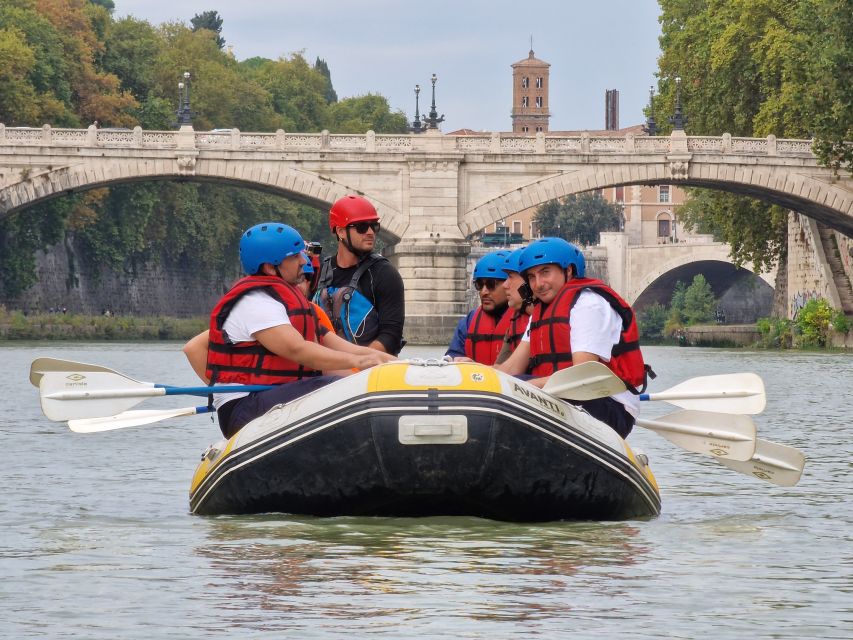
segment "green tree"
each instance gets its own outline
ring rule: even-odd
[[[795,319],[800,332],[799,343],[803,346],[810,346],[823,347],[827,345],[833,317],[835,313],[828,301],[822,298],[812,298],[799,311]]]
[[[578,194],[572,194],[561,200],[550,201],[539,207],[534,217],[535,222],[542,235],[559,237],[586,246],[598,244],[601,231],[615,231],[621,228],[623,221],[623,208],[621,204],[608,203],[598,192]]]
[[[718,135],[726,131],[736,136],[816,137],[815,149],[829,166],[852,168],[850,158],[853,149],[842,141],[853,139],[853,100],[851,76],[853,17],[848,0],[660,0],[662,25],[659,92],[657,112],[659,116],[674,101],[675,77],[682,77],[682,104],[689,117],[688,132],[700,135]],[[765,204],[725,194],[690,190],[691,198],[704,201],[682,218],[689,226],[709,229],[733,247],[733,258],[739,265],[748,260],[762,266],[775,264],[785,250],[786,216]]]
[[[329,68],[325,60],[317,57],[314,64],[314,69],[317,71],[327,79],[327,86],[325,94],[326,101],[330,104],[338,101],[338,98],[332,84],[331,75]]]
[[[694,278],[690,286],[688,286],[684,292],[684,303],[683,312],[685,320],[688,325],[698,324],[708,322],[714,320],[717,301],[710,286],[705,278],[702,274],[697,274]]]
[[[217,46],[221,49],[225,46],[225,40],[221,35],[223,20],[215,10],[209,10],[194,16],[191,21],[193,31],[197,31],[203,29],[210,31],[215,34]]]
[[[637,314],[638,325],[640,332],[642,338],[646,340],[661,340],[664,336],[664,328],[668,314],[667,308],[663,305],[656,303],[646,307]]]
[[[294,53],[289,59],[282,58],[276,61],[264,60],[259,63],[255,61],[244,67],[244,71],[249,79],[269,94],[273,110],[281,116],[283,129],[304,132],[316,132],[326,127],[327,113],[326,93],[327,85],[327,78],[310,66],[300,53]]]
[[[379,95],[369,94],[364,96],[347,98],[329,105],[327,109],[327,128],[334,133],[363,133],[369,130],[379,133],[405,133],[407,129],[407,122],[405,114],[399,111],[391,113],[387,98]]]

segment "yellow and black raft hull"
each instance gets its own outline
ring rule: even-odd
[[[582,411],[514,378],[482,365],[429,361],[393,362],[350,376],[291,403],[276,407],[244,427],[236,436],[207,448],[194,475],[190,495],[191,511],[203,515],[275,512],[329,516],[345,515],[400,516],[464,515],[511,521],[609,520],[651,517],[660,513],[660,499],[656,482],[644,456],[635,454],[613,430]]]

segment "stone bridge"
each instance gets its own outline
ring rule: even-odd
[[[0,216],[16,212],[36,202],[74,192],[128,182],[173,179],[221,182],[272,192],[323,208],[345,193],[360,192],[375,203],[382,219],[385,239],[394,245],[388,252],[406,281],[407,333],[415,342],[444,341],[465,309],[466,265],[470,235],[516,212],[567,195],[610,186],[636,184],[672,184],[707,187],[758,197],[800,212],[853,237],[853,182],[818,164],[808,140],[747,139],[729,137],[688,137],[680,130],[667,137],[597,137],[584,134],[577,137],[522,136],[493,133],[469,136],[444,136],[437,132],[420,135],[346,135],[285,133],[197,132],[187,126],[178,131],[123,131],[95,129],[9,128],[0,125]]]

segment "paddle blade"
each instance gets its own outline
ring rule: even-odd
[[[153,384],[139,382],[117,373],[96,371],[86,372],[54,372],[43,372],[39,384],[41,406],[46,418],[55,421],[64,421],[74,419],[93,418],[118,414],[140,403],[147,397],[164,394],[162,389],[155,389]]]
[[[761,413],[767,405],[764,384],[760,377],[753,373],[737,373],[698,377],[687,380],[663,392],[645,394],[640,397],[644,400],[661,400],[690,410],[725,412],[727,413],[753,415]]]
[[[555,397],[570,400],[582,401],[610,396],[627,390],[624,384],[606,365],[599,362],[588,362],[560,370],[551,375],[542,389]]]
[[[718,462],[734,470],[780,486],[795,486],[801,478],[805,463],[805,455],[797,449],[789,446],[759,439],[756,444],[755,456],[746,461],[737,461],[733,459],[718,458]]]
[[[30,383],[37,388],[43,374],[47,372],[62,372],[71,373],[79,371],[82,372],[107,372],[121,375],[113,370],[97,365],[45,357],[35,359],[31,364],[29,376]]]
[[[71,430],[78,433],[90,433],[99,432],[144,425],[177,417],[194,415],[208,412],[209,408],[205,406],[190,407],[168,410],[148,410],[126,411],[117,415],[85,419],[73,419],[68,421],[68,425]]]
[[[688,410],[675,412],[654,420],[636,420],[637,425],[655,432],[681,448],[691,452],[709,455],[719,459],[747,461],[755,454],[756,428],[754,423],[748,416]]]

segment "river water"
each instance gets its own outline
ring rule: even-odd
[[[376,636],[394,638],[614,637],[617,633],[639,638],[853,638],[853,527],[850,418],[853,413],[853,355],[757,352],[682,348],[647,348],[647,358],[660,374],[650,390],[661,391],[689,377],[740,371],[759,372],[767,385],[768,409],[756,419],[761,437],[801,448],[809,459],[800,485],[783,489],[731,471],[702,456],[684,452],[651,433],[636,428],[630,443],[648,454],[662,491],[663,513],[652,521],[514,524],[470,518],[320,518],[273,515],[246,517],[199,517],[188,514],[188,484],[199,455],[219,434],[207,415],[97,434],[76,434],[44,418],[27,376],[31,360],[44,356],[101,364],[142,380],[182,385],[198,384],[176,344],[0,343],[7,384],[0,425],[5,451],[0,502],[0,638],[320,638]],[[145,408],[199,404],[190,397],[147,400]],[[674,409],[663,403],[644,403],[645,418]],[[406,357],[439,355],[439,348],[407,348]]]

